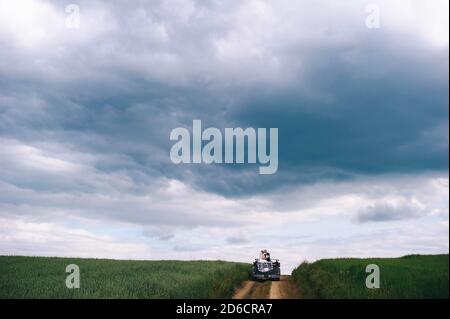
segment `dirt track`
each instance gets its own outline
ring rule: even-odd
[[[249,281],[245,281],[236,291],[232,299],[296,299],[300,298],[300,295],[296,285],[291,276],[283,275],[280,281],[269,281],[263,282]]]

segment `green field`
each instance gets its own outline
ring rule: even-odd
[[[312,263],[303,263],[293,271],[292,275],[299,286],[303,298],[448,298],[449,280],[449,259],[448,255],[412,255],[399,258],[382,258],[360,259],[353,258],[325,259]],[[375,264],[379,266],[380,272],[380,289],[366,289],[365,281],[368,274],[364,271],[368,264]]]
[[[128,261],[97,259],[26,257],[0,256],[0,298],[227,298],[231,296],[235,287],[244,280],[248,279],[251,269],[251,264],[236,263],[219,261]],[[65,272],[67,264],[77,264],[80,269],[80,289],[68,289],[64,282],[69,274]]]

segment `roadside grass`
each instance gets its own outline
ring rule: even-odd
[[[363,259],[351,258],[325,259],[310,263],[304,262],[291,273],[298,285],[303,298],[354,298],[358,299],[377,298],[385,299],[396,298],[428,299],[433,298],[449,298],[449,254],[443,255],[410,255],[399,258],[375,258]],[[366,277],[370,274],[365,272],[366,266],[370,264],[375,264],[379,266],[380,272],[380,289],[368,289],[365,284]]]
[[[0,298],[167,298],[230,298],[236,286],[250,277],[251,268],[250,264],[219,261],[143,261],[71,258],[7,256],[0,256]],[[65,284],[66,277],[70,274],[64,271],[69,264],[77,264],[80,269],[80,289],[68,289]]]

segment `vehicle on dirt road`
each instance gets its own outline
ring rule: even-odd
[[[281,275],[280,274],[280,263],[278,259],[272,260],[259,259],[255,259],[253,266],[252,275],[252,279],[257,281],[272,280],[276,280],[276,281],[280,280]]]

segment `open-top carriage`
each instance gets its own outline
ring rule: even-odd
[[[272,260],[259,259],[255,259],[253,264],[252,277],[253,280],[280,280],[280,263],[278,259]]]

